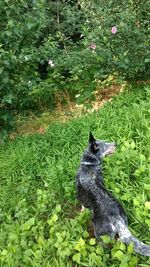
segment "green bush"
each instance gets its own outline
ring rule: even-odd
[[[49,73],[49,77],[40,83],[31,94],[34,100],[43,99],[49,96],[50,92],[63,92],[67,90],[71,95],[80,94],[79,100],[80,102],[90,98],[93,90],[100,86],[102,81],[106,79],[111,75],[120,82],[124,79],[130,81],[141,79],[144,79],[149,76],[149,59],[150,55],[149,44],[148,19],[147,9],[148,7],[148,1],[145,1],[144,4],[139,1],[90,1],[87,3],[84,1],[80,1],[80,9],[82,21],[80,28],[81,37],[77,44],[72,45],[64,37],[64,49],[58,58],[54,57],[55,68],[50,68]],[[73,16],[72,22],[76,23],[76,22]],[[68,13],[65,13],[66,19]]]
[[[0,21],[1,25],[0,44],[0,76],[1,80],[0,95],[0,124],[5,124],[9,123],[12,127],[12,115],[15,111],[47,105],[49,106],[55,103],[54,94],[67,92],[74,98],[76,94],[80,95],[79,101],[83,101],[90,98],[93,90],[112,74],[115,79],[137,80],[145,78],[149,73],[149,60],[150,56],[148,23],[149,19],[148,10],[148,1],[104,1],[74,1],[48,1],[42,0],[25,2],[21,0],[14,2],[9,0],[5,0],[0,2]]]
[[[103,32],[104,30],[104,34],[100,35],[99,41],[101,44],[101,38],[103,43],[101,48],[107,51],[109,51],[107,58],[109,61],[111,70],[118,73],[119,75],[128,79],[136,79],[141,76],[141,78],[148,73],[149,54],[148,39],[148,24],[146,12],[148,6],[148,2],[142,3],[140,2],[135,4],[134,1],[127,1],[129,2],[119,1],[119,5],[115,5],[113,1],[109,1],[109,7],[105,9],[105,12],[100,22],[99,22],[97,18],[97,27],[96,31],[98,34],[98,27]],[[117,32],[110,35],[110,29],[112,26],[116,26]],[[100,8],[101,12],[101,18],[103,12]]]

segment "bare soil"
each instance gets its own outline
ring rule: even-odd
[[[74,102],[70,101],[69,97],[67,95],[67,104],[65,105],[60,102],[58,97],[57,104],[57,106],[55,110],[51,111],[53,112],[47,111],[43,112],[41,116],[39,117],[35,115],[31,112],[26,120],[22,120],[22,118],[18,117],[17,120],[17,127],[15,131],[10,134],[10,139],[13,139],[19,135],[28,135],[36,133],[43,134],[46,130],[49,125],[53,123],[58,121],[65,122],[68,120],[81,116],[82,114],[89,113],[99,110],[106,102],[111,101],[112,101],[112,98],[118,94],[123,90],[123,86],[115,84],[114,85],[95,91],[94,96],[95,94],[95,100],[89,103],[91,106],[91,108],[86,108],[86,105],[79,105]]]

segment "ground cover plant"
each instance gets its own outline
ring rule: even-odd
[[[80,206],[76,199],[75,184],[75,175],[79,164],[80,156],[87,143],[89,130],[93,131],[94,135],[98,138],[118,142],[118,148],[116,154],[105,159],[104,175],[106,184],[110,191],[120,200],[128,215],[130,228],[135,235],[147,243],[150,243],[150,198],[149,194],[150,186],[149,178],[150,174],[150,124],[149,120],[150,110],[150,104],[149,85],[139,89],[135,87],[115,97],[112,103],[107,103],[100,111],[85,115],[65,123],[52,123],[44,134],[37,133],[30,136],[20,137],[14,141],[9,142],[2,147],[0,153],[0,221],[1,225],[0,238],[0,267],[39,267],[59,267],[86,266],[90,267],[107,266],[133,267],[135,266],[148,267],[150,263],[148,258],[137,255],[133,252],[132,245],[127,248],[122,242],[111,240],[104,235],[103,239],[104,245],[99,244],[94,237],[91,225],[91,213],[87,210],[80,214]]]

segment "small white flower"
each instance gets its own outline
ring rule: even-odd
[[[32,83],[29,79],[28,84],[29,85],[33,84]]]
[[[52,60],[49,60],[48,63],[51,67],[55,67],[55,65]]]

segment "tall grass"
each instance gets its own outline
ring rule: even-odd
[[[68,231],[68,246],[72,246],[73,241],[75,245],[79,236],[87,229],[89,220],[88,215],[82,218],[78,214],[78,204],[76,199],[75,184],[75,176],[79,163],[81,155],[87,144],[89,131],[92,131],[97,138],[110,141],[115,140],[118,145],[117,153],[111,157],[105,159],[104,175],[106,184],[110,191],[119,199],[126,210],[129,217],[129,224],[133,232],[142,239],[148,242],[150,238],[149,230],[150,226],[150,216],[145,204],[149,201],[149,193],[150,185],[149,181],[150,171],[150,122],[149,118],[150,114],[150,97],[148,86],[141,89],[134,88],[114,98],[112,103],[107,103],[100,111],[85,115],[77,119],[68,122],[64,124],[58,123],[50,125],[45,134],[35,134],[31,136],[21,137],[12,142],[7,143],[0,151],[0,196],[1,200],[0,205],[0,219],[1,223],[0,242],[0,246],[1,254],[0,258],[1,266],[83,266],[99,266],[97,257],[93,261],[81,254],[80,259],[72,258],[75,253],[76,249],[71,247],[69,252],[61,256],[61,250],[66,251],[61,242],[55,247],[54,244],[57,240],[55,234],[50,237],[49,226],[53,228],[57,227],[57,233],[62,226],[63,231]],[[127,260],[127,265],[122,265],[122,258],[115,258],[109,249],[107,256],[102,252],[102,266],[130,266],[130,260],[133,266],[148,266],[148,261],[144,258],[132,256]],[[78,230],[76,233],[74,228],[67,224],[70,218],[75,218],[74,223]],[[88,248],[89,254],[96,253],[97,245],[96,243],[92,251]],[[125,256],[129,257],[129,252],[122,251]]]

